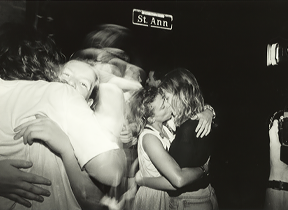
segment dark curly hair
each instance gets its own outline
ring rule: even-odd
[[[127,117],[129,124],[133,124],[132,134],[134,137],[138,137],[138,136],[144,128],[145,126],[148,122],[148,118],[154,116],[154,110],[152,106],[149,105],[154,101],[158,94],[161,94],[162,92],[161,90],[155,87],[148,87],[146,88],[142,88],[134,92],[134,93],[131,97],[128,102],[129,112]]]
[[[5,23],[0,28],[0,77],[5,80],[16,80],[20,79],[25,80],[40,80],[53,81],[58,75],[59,68],[65,61],[65,57],[57,47],[54,41],[49,37],[33,28],[31,25],[16,23]]]

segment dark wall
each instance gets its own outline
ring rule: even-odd
[[[0,1],[0,25],[4,24],[3,23],[12,21],[13,22],[23,22],[25,19],[26,6],[26,2],[24,1]]]

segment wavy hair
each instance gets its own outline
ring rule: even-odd
[[[178,126],[180,125],[188,119],[201,112],[204,110],[204,99],[202,95],[201,91],[196,79],[192,73],[188,70],[183,68],[178,68],[166,74],[159,86],[163,90],[173,94],[172,103],[171,105],[175,112],[175,125]]]
[[[4,23],[0,29],[0,78],[7,80],[16,80],[20,79],[25,80],[41,80],[52,81],[57,78],[60,65],[64,63],[65,57],[57,47],[54,40],[38,31],[31,26],[17,23]]]
[[[134,137],[138,137],[138,136],[144,128],[147,123],[149,123],[149,118],[154,116],[154,110],[151,104],[155,99],[158,94],[160,93],[158,88],[154,87],[150,87],[148,88],[142,88],[134,92],[128,102],[129,112],[128,110],[127,119],[129,124],[132,125],[132,133]]]

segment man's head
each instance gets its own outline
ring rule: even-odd
[[[0,31],[0,78],[7,80],[16,80],[20,79],[25,80],[40,80],[53,81],[57,76],[57,69],[59,69],[59,65],[65,61],[64,56],[56,46],[55,42],[49,37],[33,28],[31,25],[25,25],[14,23],[6,23],[1,26]]]
[[[78,91],[84,98],[88,101],[91,96],[92,92],[95,88],[98,89],[99,85],[99,78],[96,72],[93,67],[89,64],[83,61],[77,60],[69,60],[63,67],[60,71],[59,77],[60,81],[68,84]]]
[[[165,76],[166,72],[163,70],[159,68],[160,69],[154,70],[150,70],[148,74],[148,76],[146,80],[146,84],[147,86],[151,86],[158,87],[161,82],[162,78]]]
[[[147,86],[151,86],[152,88],[152,86],[156,87],[160,84],[161,80],[156,80],[154,77],[155,71],[149,71],[149,72],[148,76],[146,80],[146,84]]]
[[[7,80],[34,80],[57,81],[59,80],[58,75],[63,80],[68,83],[69,79],[64,79],[64,74],[68,75],[72,74],[72,78],[77,77],[77,87],[75,82],[74,88],[81,93],[90,105],[92,100],[89,102],[89,98],[93,99],[93,103],[97,103],[98,77],[91,66],[84,62],[78,61],[71,61],[65,64],[63,69],[61,67],[65,60],[65,57],[57,47],[54,41],[49,37],[33,28],[31,25],[25,25],[14,23],[5,23],[0,28],[0,78]],[[83,82],[82,87],[78,86],[79,82]]]

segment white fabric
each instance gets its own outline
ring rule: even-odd
[[[122,130],[124,124],[125,118],[125,102],[123,93],[121,89],[115,85],[110,83],[101,83],[99,86],[99,101],[96,107],[96,109],[95,114],[97,118],[101,123],[103,129],[108,131],[111,135],[112,133],[111,139],[115,139],[115,140],[120,148],[122,148],[122,143],[120,139],[120,134]]]
[[[168,151],[170,147],[170,142],[172,141],[173,135],[169,136],[169,139],[165,137],[163,139],[160,135],[159,132],[152,127],[153,126],[146,125],[146,127],[148,127],[152,129],[152,130],[145,128],[141,133],[139,136],[138,141],[137,151],[138,151],[139,168],[140,172],[143,177],[156,177],[161,176],[159,172],[156,168],[151,161],[149,157],[145,151],[143,147],[143,139],[144,135],[148,134],[152,134],[156,136],[161,142],[164,148]]]
[[[70,187],[65,169],[61,160],[58,156],[53,153],[45,146],[41,143],[35,143],[31,146],[23,144],[22,138],[18,140],[13,140],[15,133],[13,130],[19,125],[31,119],[34,119],[35,114],[39,114],[46,115],[58,124],[69,137],[75,153],[81,167],[94,157],[102,153],[110,150],[119,148],[116,137],[106,130],[97,119],[93,112],[88,106],[86,102],[82,96],[69,86],[61,83],[50,83],[43,81],[22,81],[18,80],[12,81],[5,81],[0,78],[0,159],[19,159],[28,160],[33,162],[33,167],[26,171],[43,176],[51,180],[52,186],[42,186],[51,191],[51,197],[45,198],[43,203],[32,202],[32,209],[48,210],[52,209],[67,210],[80,209]],[[14,205],[14,202],[6,202],[7,206],[3,206],[4,202],[0,204],[1,208],[8,209]],[[22,205],[16,204],[13,209],[26,209]],[[1,197],[0,202],[4,200]]]
[[[168,136],[168,138],[170,142],[170,144],[171,144],[175,137],[175,134],[171,133],[171,131],[165,126],[163,126],[163,130],[165,131]],[[173,122],[174,124],[174,121]],[[169,147],[170,149],[170,146]]]
[[[174,117],[171,118],[171,119],[167,121],[167,125],[175,132],[176,130],[176,126],[174,122]]]
[[[155,130],[151,125],[145,125],[151,129],[145,128],[139,136],[138,141],[138,149],[137,147],[138,152],[139,168],[140,172],[143,177],[157,177],[162,176],[153,164],[147,154],[144,150],[143,145],[143,137],[147,134],[152,134],[156,136],[161,142],[163,146],[166,150],[169,150],[171,140],[175,137],[168,131],[168,129],[164,127],[165,131],[169,136],[169,138],[162,138],[157,130]],[[140,186],[139,190],[138,190],[134,201],[133,210],[143,210],[150,209],[164,210],[169,209],[169,196],[166,191],[157,190],[143,186]]]

